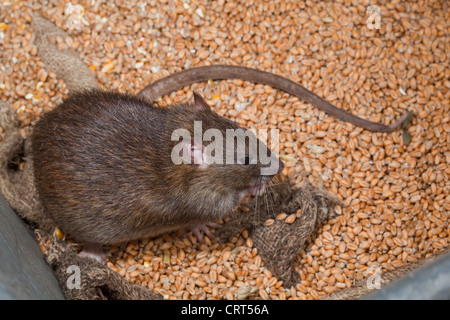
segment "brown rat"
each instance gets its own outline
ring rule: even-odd
[[[221,219],[234,208],[245,193],[261,194],[266,183],[285,166],[273,154],[269,154],[270,159],[277,162],[277,171],[262,176],[262,169],[269,166],[259,162],[247,147],[242,151],[224,141],[216,144],[232,151],[234,163],[230,164],[210,163],[204,144],[193,139],[173,139],[173,134],[180,128],[194,137],[195,132],[194,121],[201,121],[203,133],[210,129],[217,130],[225,136],[228,130],[242,129],[235,123],[214,113],[200,95],[194,92],[194,104],[183,104],[166,108],[155,107],[147,101],[132,95],[94,90],[73,94],[60,105],[43,116],[34,128],[31,138],[36,188],[45,209],[63,231],[73,236],[76,240],[90,244],[118,244],[137,239],[156,236],[185,227],[194,227],[194,231],[205,230],[205,224]],[[172,157],[176,145],[183,147],[178,153],[181,164],[175,164]],[[267,146],[258,140],[258,152]],[[92,246],[93,251],[98,250],[98,246]],[[225,152],[220,158],[226,160]]]
[[[267,72],[255,69],[240,66],[220,65],[212,65],[208,66],[195,67],[178,72],[158,80],[145,87],[138,95],[151,102],[157,98],[188,85],[198,82],[207,81],[211,79],[217,80],[222,79],[237,79],[269,85],[275,88],[282,90],[310,103],[319,109],[343,121],[349,122],[356,126],[361,127],[370,131],[381,132],[392,132],[405,122],[408,117],[409,113],[405,113],[395,121],[389,125],[381,124],[362,119],[335,106],[299,84],[280,76]]]

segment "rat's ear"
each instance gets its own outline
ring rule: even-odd
[[[211,110],[209,106],[201,95],[195,91],[193,91],[194,99],[194,106],[195,110],[200,111],[204,111]]]
[[[190,164],[196,167],[201,168],[205,168],[209,166],[206,160],[205,153],[205,147],[202,145],[198,145],[193,142],[195,141],[187,140],[183,140],[180,144],[179,156],[181,156],[182,162],[186,164]]]

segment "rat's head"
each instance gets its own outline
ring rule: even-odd
[[[250,130],[246,130],[229,120],[222,117],[213,111],[199,94],[194,91],[194,105],[187,106],[189,114],[189,120],[185,122],[183,126],[173,131],[172,136],[173,147],[171,151],[171,159],[174,164],[181,167],[191,189],[199,193],[198,195],[204,197],[208,194],[221,194],[225,197],[233,198],[235,202],[247,194],[260,195],[264,192],[266,185],[272,178],[283,170],[284,165],[266,145],[263,141],[259,140]]]

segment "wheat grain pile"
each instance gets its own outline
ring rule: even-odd
[[[145,286],[169,299],[234,299],[258,297],[265,299],[317,299],[352,285],[356,281],[371,276],[369,271],[379,267],[384,272],[430,256],[448,247],[450,202],[450,67],[450,13],[448,1],[278,1],[197,1],[193,0],[113,1],[23,1],[9,0],[0,5],[0,98],[15,110],[22,127],[21,136],[26,137],[41,114],[53,109],[67,94],[64,81],[48,70],[38,57],[30,22],[33,12],[38,12],[68,33],[68,37],[55,36],[51,39],[60,49],[71,48],[93,72],[103,88],[136,93],[149,83],[171,73],[195,66],[214,64],[242,65],[276,73],[299,83],[341,108],[371,121],[389,123],[408,110],[416,114],[407,130],[412,139],[405,139],[401,130],[391,133],[373,133],[336,120],[306,103],[271,87],[240,81],[213,81],[193,85],[163,98],[161,102],[166,104],[191,99],[193,89],[202,93],[215,111],[247,128],[276,128],[281,130],[280,154],[287,164],[283,174],[289,177],[301,172],[301,177],[334,193],[345,203],[337,217],[328,221],[305,249],[299,252],[297,269],[302,280],[295,286],[287,288],[265,268],[246,231],[222,245],[213,240],[202,246],[192,236],[182,239],[175,234],[110,248],[107,265],[130,281]],[[369,29],[370,5],[379,6],[380,29]],[[296,218],[279,212],[277,218],[287,223]],[[75,15],[74,6],[84,9]]]

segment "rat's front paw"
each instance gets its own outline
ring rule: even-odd
[[[213,222],[207,222],[207,223],[194,226],[190,227],[187,227],[183,236],[184,236],[190,231],[196,236],[200,243],[205,244],[205,242],[203,234],[207,236],[211,239],[215,238],[214,237],[209,228],[217,229],[221,225]]]

